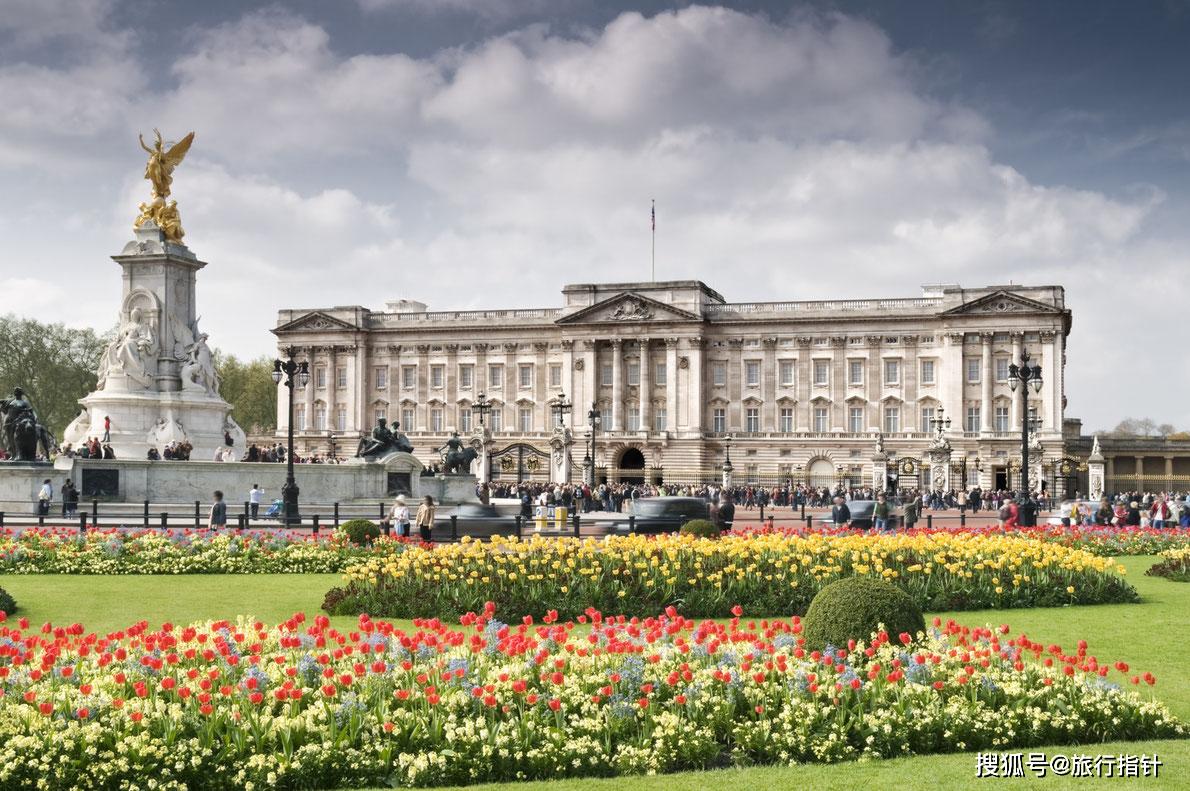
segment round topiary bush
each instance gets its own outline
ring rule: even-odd
[[[15,613],[17,609],[17,605],[14,599],[8,592],[1,588],[0,589],[0,611],[8,615]]]
[[[352,519],[340,525],[339,530],[345,534],[352,543],[358,546],[364,546],[370,544],[380,536],[380,528],[376,523],[365,519]]]
[[[916,602],[904,591],[891,584],[868,577],[847,577],[831,583],[820,590],[811,602],[803,622],[803,632],[808,650],[821,650],[827,646],[846,647],[850,639],[868,643],[883,623],[884,630],[895,640],[902,632],[914,636],[925,629],[924,617]]]
[[[720,529],[712,522],[705,519],[693,519],[683,524],[679,531],[681,535],[691,535],[704,538],[718,538],[720,535]]]

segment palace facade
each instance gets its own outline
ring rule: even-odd
[[[925,286],[919,298],[729,303],[719,292],[699,281],[567,284],[559,307],[501,310],[431,311],[423,303],[401,300],[378,312],[359,306],[280,311],[276,328],[279,349],[311,364],[310,384],[297,394],[294,421],[298,451],[352,455],[380,416],[399,423],[427,465],[453,430],[467,437],[479,429],[478,399],[487,396],[493,480],[549,477],[549,441],[557,421],[550,404],[563,397],[575,407],[564,419],[573,432],[574,479],[578,481],[591,446],[587,414],[594,403],[602,417],[594,438],[596,478],[609,480],[716,481],[730,452],[735,482],[872,485],[875,436],[881,433],[890,468],[902,471],[902,484],[929,485],[930,467],[919,463],[934,437],[933,421],[945,414],[952,453],[952,482],[1011,487],[1020,469],[1021,392],[1009,389],[1009,367],[1026,349],[1043,371],[1043,388],[1029,396],[1040,451],[1056,479],[1063,448],[1065,343],[1072,323],[1062,286]],[[280,401],[278,436],[286,436],[286,403]]]

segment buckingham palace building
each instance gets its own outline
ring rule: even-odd
[[[1021,393],[1010,388],[1010,365],[1026,350],[1044,374],[1040,392],[1029,392],[1035,454],[1053,470],[1042,475],[1056,484],[1063,448],[1065,344],[1072,322],[1062,286],[926,286],[919,297],[820,301],[730,302],[702,281],[566,284],[558,307],[497,310],[433,310],[414,300],[391,301],[382,312],[359,306],[280,310],[275,330],[280,351],[310,363],[310,384],[295,395],[294,426],[297,452],[351,455],[380,417],[400,424],[424,464],[437,463],[436,449],[456,430],[461,436],[486,435],[492,480],[547,479],[559,399],[574,405],[561,419],[570,430],[575,482],[592,450],[596,480],[685,483],[717,480],[729,454],[736,484],[874,485],[873,455],[879,445],[904,485],[930,486],[931,467],[922,461],[941,430],[953,451],[951,483],[1011,488],[1021,467]],[[278,437],[287,432],[287,401],[280,401]],[[477,404],[490,404],[482,429]],[[590,431],[592,408],[601,414],[595,432]]]

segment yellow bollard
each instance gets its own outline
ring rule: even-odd
[[[542,530],[547,528],[548,524],[546,510],[545,506],[540,505],[536,507],[535,516],[536,525],[535,526],[535,531],[539,532]]]
[[[560,532],[565,530],[568,516],[567,507],[559,505],[554,508],[555,517],[554,521],[555,529]]]

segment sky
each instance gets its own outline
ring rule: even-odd
[[[0,0],[0,311],[104,330],[115,323],[121,285],[115,262],[148,189],[137,135],[159,127],[170,141],[195,130],[195,141],[172,184],[191,250],[209,264],[198,276],[198,311],[214,345],[240,356],[272,355],[276,310],[418,299],[437,309],[557,306],[563,283],[648,279],[650,247],[649,200],[657,200],[657,278],[701,279],[733,301],[916,296],[922,284],[1062,284],[1074,316],[1067,361],[1067,415],[1102,430],[1131,415],[1190,428],[1190,365],[1185,364],[1190,187],[1190,0],[1099,1],[867,0],[702,4],[605,0],[295,0],[289,2],[128,0]]]

